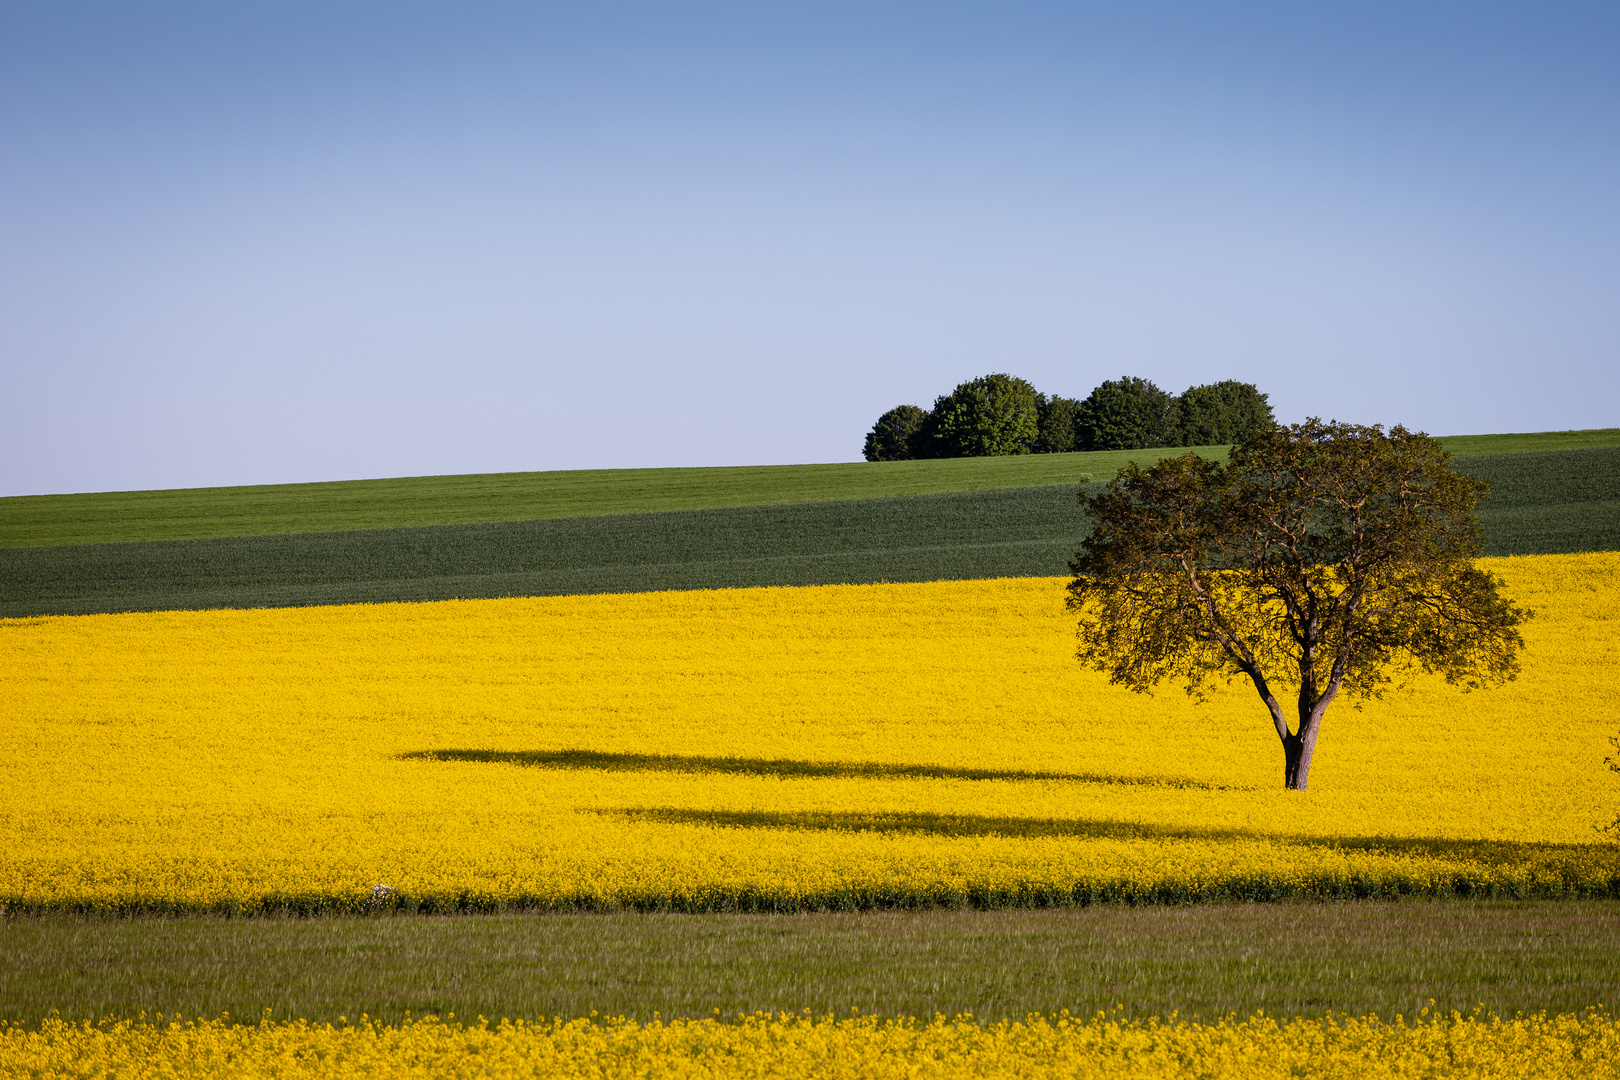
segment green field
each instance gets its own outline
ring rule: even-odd
[[[1620,428],[1553,432],[1443,436],[1438,439],[1450,453],[1457,457],[1611,447],[1620,445]]]
[[[1456,462],[1458,469],[1492,484],[1481,501],[1478,516],[1486,536],[1487,555],[1551,554],[1620,550],[1620,449],[1604,448],[1465,457]]]
[[[941,911],[787,915],[588,915],[262,919],[15,918],[0,920],[0,1019],[31,1026],[55,1010],[73,1020],[150,1014],[294,1018],[327,1021],[364,1014],[387,1021],[431,1013],[475,1017],[625,1015],[641,1019],[777,1010],[922,1016],[966,1011],[987,1020],[1066,1009],[1082,1017],[1122,1005],[1128,1015],[1217,1019],[1229,1013],[1414,1015],[1433,998],[1442,1009],[1571,1012],[1620,999],[1620,967],[1614,963],[1620,903],[1449,901],[1434,903],[1277,904],[1139,908],[1106,906],[1064,911]]]
[[[903,462],[676,469],[592,470],[429,477],[241,487],[13,497],[0,499],[0,548],[10,547],[394,528],[872,498],[1076,483],[1085,472],[1098,481],[1109,479],[1128,460],[1144,461],[1175,451],[1123,451]],[[1441,440],[1458,456],[1620,446],[1620,428],[1589,431],[1447,437]],[[1213,456],[1224,456],[1225,447],[1191,448]]]
[[[472,524],[209,539],[0,549],[0,616],[398,601],[702,588],[1062,575],[1087,525],[1074,500],[1078,484],[919,495]],[[1620,447],[1467,457],[1458,466],[1493,483],[1479,513],[1491,554],[1527,554],[1620,549]]]
[[[575,471],[450,476],[245,487],[0,498],[0,547],[263,535],[483,523],[876,498],[1075,483],[1088,473],[1100,481],[1110,477],[1129,460],[1148,460],[1172,451],[1127,451],[877,463]],[[1224,456],[1224,446],[1198,450]]]
[[[1060,573],[1084,525],[1069,485],[938,495],[387,530],[0,550],[0,615],[393,601],[867,581],[910,581]]]

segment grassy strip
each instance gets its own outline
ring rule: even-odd
[[[1171,451],[1125,451],[908,462],[676,469],[604,470],[469,475],[244,487],[12,497],[0,499],[0,548],[12,547],[393,528],[839,500],[1075,483],[1087,472],[1099,481],[1111,478],[1127,460],[1149,461]],[[1620,428],[1593,431],[1448,437],[1442,440],[1456,454],[1496,454],[1620,445]],[[1224,447],[1194,448],[1212,456],[1224,456]]]
[[[1455,901],[1445,903],[1240,905],[1188,908],[1105,907],[1041,912],[908,912],[774,916],[575,915],[303,920],[16,918],[0,920],[0,1019],[34,1025],[54,1009],[75,1020],[154,1013],[256,1018],[268,1007],[275,1017],[329,1020],[366,1014],[395,1023],[409,1013],[493,1017],[623,1014],[642,1019],[775,1010],[927,1016],[968,1011],[986,1020],[1067,1009],[1083,1017],[1122,1004],[1128,1015],[1216,1019],[1230,1013],[1416,1015],[1432,996],[1442,1008],[1573,1012],[1620,997],[1620,903]]]
[[[1610,429],[1593,429],[1555,432],[1442,436],[1439,440],[1453,456],[1495,455],[1620,446],[1620,428]]]
[[[1061,575],[1088,525],[1073,502],[1077,484],[932,495],[402,529],[120,544],[0,549],[0,616],[327,604],[762,586]],[[1481,510],[1490,555],[1620,550],[1620,447],[1468,458],[1463,466],[1494,484]]]

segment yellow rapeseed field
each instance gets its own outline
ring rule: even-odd
[[[469,1025],[428,1019],[395,1027],[361,1023],[350,1025],[127,1022],[97,1026],[48,1021],[36,1032],[0,1029],[0,1075],[48,1077],[344,1077],[670,1077],[742,1078],[751,1077],[1018,1077],[1243,1078],[1419,1078],[1584,1077],[1596,1080],[1620,1076],[1620,1024],[1595,1011],[1584,1016],[1471,1017],[1454,1014],[1385,1023],[1373,1018],[1330,1017],[1277,1021],[1263,1016],[1211,1023],[1139,1023],[1103,1016],[1081,1022],[1064,1015],[982,1026],[967,1016],[926,1022],[755,1015],[736,1022],[681,1021],[640,1025],[619,1020]]]
[[[1170,689],[1148,697],[1116,689],[1077,663],[1061,578],[796,588],[1,620],[0,903],[14,910],[204,910],[557,907],[785,908],[934,903],[1068,903],[1094,899],[1475,892],[1610,895],[1620,892],[1620,851],[1593,829],[1613,819],[1620,788],[1602,762],[1620,718],[1620,554],[1489,559],[1516,601],[1535,608],[1518,682],[1468,696],[1428,679],[1358,711],[1341,702],[1328,713],[1308,794],[1281,791],[1282,753],[1252,689],[1236,684],[1203,706]]]

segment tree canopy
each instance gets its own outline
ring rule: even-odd
[[[930,452],[918,456],[956,457],[961,456],[1001,456],[1032,453],[1038,440],[1039,394],[1026,380],[998,372],[959,384],[952,393],[936,400],[933,412]]]
[[[1119,380],[1108,380],[1099,385],[1080,405],[1080,448],[1088,450],[1137,449],[1182,445],[1177,420],[1177,399],[1148,380],[1124,375]]]
[[[913,444],[928,415],[918,406],[906,404],[889,410],[880,416],[866,437],[863,453],[866,461],[889,461],[909,459],[916,456]]]
[[[1215,683],[1247,677],[1265,705],[1284,751],[1284,786],[1304,791],[1324,712],[1342,691],[1354,698],[1379,697],[1399,677],[1419,670],[1439,674],[1465,691],[1513,679],[1518,671],[1519,626],[1530,614],[1499,594],[1500,580],[1473,564],[1484,543],[1474,512],[1485,484],[1451,470],[1445,449],[1422,433],[1313,420],[1301,425],[1265,427],[1234,448],[1227,466],[1189,454],[1160,460],[1147,470],[1131,464],[1096,496],[1078,496],[1095,526],[1071,565],[1068,608],[1079,615],[1079,659],[1133,690],[1146,691],[1165,680],[1182,682],[1190,695],[1202,699]],[[1279,695],[1295,696],[1293,727]]]
[[[1071,452],[1079,449],[1080,429],[1079,401],[1055,395],[1049,398],[1041,394],[1038,411],[1038,452],[1057,453]]]
[[[1190,387],[1179,396],[1177,421],[1180,434],[1180,446],[1197,446],[1233,444],[1242,442],[1258,431],[1273,424],[1274,420],[1268,397],[1251,384],[1230,379],[1215,383]]]
[[[862,455],[869,461],[1211,445],[1238,442],[1274,421],[1266,396],[1251,384],[1230,380],[1190,388],[1179,396],[1167,393],[1149,380],[1127,376],[1101,383],[1083,400],[1039,393],[1025,380],[1001,372],[960,383],[950,394],[937,397],[931,410],[903,404],[882,414],[867,435]]]

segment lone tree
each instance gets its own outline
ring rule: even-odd
[[[1166,679],[1184,681],[1188,694],[1201,701],[1214,683],[1246,675],[1266,706],[1284,750],[1286,788],[1305,790],[1323,715],[1342,689],[1354,698],[1380,697],[1396,676],[1419,670],[1438,673],[1465,691],[1514,679],[1518,671],[1519,627],[1531,614],[1499,595],[1500,580],[1473,565],[1483,539],[1473,512],[1486,485],[1449,469],[1450,456],[1436,440],[1398,426],[1389,430],[1312,419],[1301,425],[1265,428],[1234,448],[1227,466],[1189,454],[1161,460],[1145,471],[1132,463],[1097,496],[1078,496],[1095,527],[1072,563],[1068,608],[1080,615],[1078,659],[1110,675],[1111,681],[1144,692]],[[1298,695],[1295,729],[1278,695],[1284,685]]]

